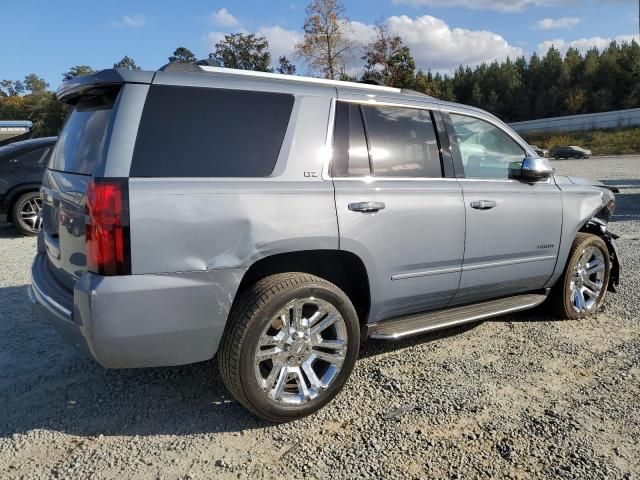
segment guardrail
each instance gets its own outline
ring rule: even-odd
[[[623,128],[627,127],[640,126],[640,108],[589,114],[565,116],[511,123],[510,126],[517,132],[521,134],[526,133],[557,132],[566,132],[599,129]]]

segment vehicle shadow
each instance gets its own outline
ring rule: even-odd
[[[0,288],[0,305],[6,306],[0,313],[0,405],[0,438],[27,432],[34,429],[52,430],[80,436],[115,436],[184,435],[202,433],[235,432],[243,430],[269,427],[274,424],[256,418],[240,405],[228,392],[221,379],[216,360],[190,365],[164,368],[109,370],[98,365],[62,340],[50,326],[37,321],[31,312],[27,294],[27,285]],[[463,334],[475,328],[479,322],[395,342],[368,340],[359,357],[366,358]],[[523,315],[516,314],[503,317],[500,321],[526,321]]]
[[[201,433],[231,432],[265,427],[272,424],[258,419],[242,407],[227,391],[221,379],[216,360],[184,366],[149,369],[108,370],[100,366],[66,343],[49,325],[38,322],[32,314],[27,294],[27,285],[0,289],[0,368],[0,438],[27,432],[34,429],[52,430],[81,436],[114,435],[141,436],[163,434],[183,435]]]
[[[628,221],[635,221],[640,220],[640,194],[637,189],[640,189],[640,180],[627,179],[625,180],[602,180],[603,184],[619,187],[619,193],[616,194],[616,207],[611,222]]]
[[[392,351],[423,345],[464,334],[476,328],[485,322],[498,322],[503,323],[518,322],[549,321],[561,321],[550,316],[544,308],[544,304],[531,310],[511,314],[480,321],[464,324],[459,326],[422,334],[395,341],[391,340],[385,340],[369,339],[362,348],[360,354],[360,358],[367,358],[372,357]]]
[[[13,224],[9,223],[5,223],[3,222],[1,223],[0,224],[0,238],[17,238],[22,236],[15,228]]]

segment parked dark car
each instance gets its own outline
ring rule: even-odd
[[[547,149],[542,148],[535,145],[530,145],[531,147],[534,151],[539,157],[547,158],[549,155],[549,150]]]
[[[33,236],[37,234],[42,224],[40,190],[43,175],[46,168],[57,137],[46,137],[21,141],[0,147],[0,214],[6,214],[8,221],[13,223],[18,231],[25,235]]]
[[[592,154],[591,150],[584,149],[578,146],[562,146],[556,147],[553,151],[553,157],[556,159],[565,159],[573,158],[575,159],[590,158]]]

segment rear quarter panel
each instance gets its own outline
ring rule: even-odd
[[[296,97],[285,139],[272,176],[264,178],[132,178],[129,183],[131,226],[132,266],[134,274],[231,269],[246,269],[259,259],[273,254],[310,249],[338,249],[338,231],[332,182],[321,178],[322,168],[328,154],[326,143],[331,101],[330,91],[323,95]]]

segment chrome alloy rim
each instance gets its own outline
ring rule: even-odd
[[[588,246],[582,253],[572,271],[570,287],[570,296],[572,305],[575,311],[579,313],[583,313],[593,310],[596,306],[604,286],[605,274],[605,260],[603,252],[599,248],[592,246]]]
[[[261,388],[270,399],[278,403],[299,405],[314,399],[335,380],[343,364],[348,345],[346,322],[334,306],[325,300],[310,297],[303,299],[297,299],[290,302],[276,314],[262,332],[255,352],[254,367],[256,378]]]
[[[39,231],[42,225],[42,201],[40,197],[36,197],[31,199],[23,204],[20,211],[20,220],[26,227],[35,232]]]

